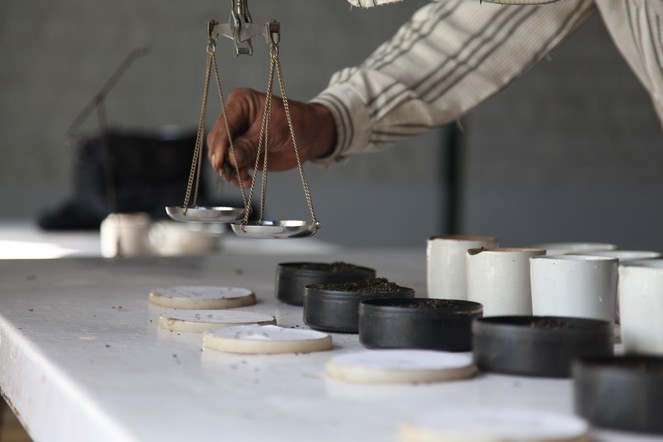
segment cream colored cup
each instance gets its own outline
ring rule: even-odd
[[[621,315],[621,325],[622,341],[625,353],[636,354],[653,354],[663,356],[663,259],[646,259],[624,262],[619,267],[619,303]]]
[[[427,289],[429,298],[458,299],[467,300],[465,269],[466,253],[468,249],[484,247],[497,247],[498,243],[497,238],[481,236],[446,235],[430,237],[427,242]]]
[[[532,300],[533,314],[537,315],[566,316],[599,319],[615,322],[618,273],[618,258],[583,255],[541,255],[532,257],[530,261]]]
[[[149,233],[151,226],[151,220],[148,214],[142,213],[122,214],[114,213],[107,216],[102,222],[100,228],[101,253],[103,257],[132,256],[144,256],[151,255],[152,251],[149,241]]]
[[[530,257],[546,254],[546,250],[535,248],[479,248],[467,250],[466,258],[466,283],[468,300],[482,303],[484,316],[517,315],[532,315],[532,308],[530,278]]]

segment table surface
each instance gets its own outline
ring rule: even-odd
[[[344,261],[374,267],[380,275],[425,294],[425,250],[338,251],[324,255],[225,253],[205,257],[104,259],[98,258],[70,258],[54,260],[0,260],[0,386],[4,395],[32,437],[38,441],[179,441],[185,440],[300,441],[398,441],[397,427],[411,416],[431,410],[469,406],[520,407],[572,413],[572,381],[483,374],[469,380],[432,384],[382,386],[350,384],[326,378],[323,365],[334,355],[362,349],[355,334],[333,334],[333,351],[298,355],[238,355],[201,349],[201,335],[169,332],[157,328],[157,317],[166,310],[147,303],[149,290],[179,285],[215,285],[247,287],[255,291],[259,303],[244,310],[273,314],[282,327],[303,327],[302,308],[279,303],[274,296],[275,268],[280,261]],[[594,441],[653,441],[661,438],[595,430]]]

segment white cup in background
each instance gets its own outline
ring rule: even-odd
[[[149,242],[149,234],[151,226],[151,218],[145,213],[134,213],[128,214],[112,213],[105,218],[102,222],[100,228],[101,253],[103,257],[132,256],[144,256],[151,255],[152,251]]]
[[[619,303],[621,315],[621,327],[622,341],[625,353],[634,354],[653,354],[663,356],[663,259],[645,259],[623,262],[619,267]]]
[[[560,255],[572,253],[578,254],[582,254],[585,252],[591,252],[605,250],[614,250],[618,248],[615,244],[594,242],[553,242],[551,243],[544,243],[532,245],[532,247],[546,249],[548,255]]]
[[[466,283],[468,300],[481,303],[483,307],[484,316],[519,315],[532,315],[532,308],[530,278],[530,257],[546,254],[546,250],[535,248],[478,248],[466,250]]]
[[[222,233],[222,229],[220,225],[211,225],[183,223],[171,221],[160,221],[153,224],[149,233],[149,240],[153,253],[164,256],[193,255],[206,254],[218,250],[219,240]]]
[[[468,249],[484,247],[498,247],[498,238],[482,236],[447,235],[430,237],[427,242],[427,289],[429,298],[458,299],[467,299],[465,269],[466,253]]]
[[[635,260],[657,258],[661,256],[661,253],[653,251],[629,250],[600,250],[584,253],[583,254],[594,256],[604,256],[617,258],[619,260],[619,264]],[[619,302],[617,302],[616,311],[616,320],[617,324],[621,324]],[[574,252],[569,254],[575,254]]]
[[[532,257],[530,261],[532,300],[533,314],[539,316],[549,315],[600,319],[615,323],[618,274],[618,258],[583,255],[541,255]]]

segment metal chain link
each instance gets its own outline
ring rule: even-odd
[[[226,132],[228,139],[229,148],[228,153],[232,157],[234,165],[234,169],[240,189],[245,210],[245,214],[250,214],[250,204],[244,189],[241,185],[239,168],[237,164],[232,134],[230,128],[226,112],[225,101],[224,95],[221,84],[217,60],[215,55],[213,53],[213,63],[217,92],[220,102],[223,120],[225,125]]]
[[[188,209],[192,191],[194,192],[193,206],[196,206],[200,181],[201,162],[202,150],[202,141],[206,117],[209,83],[215,50],[215,46],[213,42],[209,42],[207,49],[207,60],[206,67],[202,102],[200,115],[192,162],[186,190],[185,199],[183,204],[185,216]]]
[[[285,113],[289,128],[291,138],[297,162],[299,173],[306,199],[313,223],[317,225],[318,223],[313,205],[307,180],[300,157],[294,131],[294,126],[291,117],[287,95],[283,78],[280,60],[278,54],[278,47],[276,47],[272,56],[275,64],[276,64],[276,70]]]
[[[314,209],[307,179],[303,167],[295,137],[294,126],[292,121],[286,89],[279,57],[278,44],[272,44],[270,51],[270,64],[265,105],[261,126],[255,164],[251,184],[249,195],[249,201],[252,197],[254,192],[260,161],[260,155],[263,154],[263,165],[261,181],[261,189],[259,222],[263,222],[263,218],[266,196],[268,161],[268,150],[269,128],[271,119],[271,115],[273,95],[273,85],[274,73],[276,72],[289,131],[293,146],[297,163],[300,178],[309,210],[314,224],[319,225]],[[248,223],[248,214],[246,214],[242,223],[243,226]]]
[[[210,40],[207,47],[207,59],[202,103],[197,132],[192,162],[183,206],[185,216],[189,207],[192,191],[193,193],[193,207],[197,205],[198,192],[200,183],[202,164],[203,140],[206,119],[210,77],[213,69],[215,78],[217,93],[219,98],[222,111],[222,115],[228,137],[229,149],[229,154],[233,159],[235,173],[239,182],[240,177],[239,168],[236,160],[235,151],[229,124],[225,110],[225,99],[221,84],[216,54],[216,46],[214,41]],[[244,188],[239,184],[245,210],[246,219],[250,213],[250,197],[247,197]]]
[[[262,222],[264,215],[264,209],[266,197],[267,171],[268,161],[267,148],[267,144],[269,136],[269,123],[271,119],[273,81],[274,71],[274,63],[270,61],[269,75],[264,109],[262,118],[255,163],[251,183],[249,195],[250,200],[253,196],[260,163],[260,155],[263,154],[263,169],[261,183],[260,209],[259,216],[259,223]],[[242,225],[245,226],[248,222],[248,214],[245,215]]]

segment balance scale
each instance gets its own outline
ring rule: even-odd
[[[316,233],[320,226],[315,214],[307,180],[303,168],[295,138],[279,56],[280,32],[280,23],[272,20],[264,24],[254,24],[248,9],[248,0],[232,0],[231,18],[227,24],[221,24],[213,20],[207,21],[207,61],[202,104],[192,163],[183,205],[166,207],[166,212],[173,220],[183,222],[226,223],[231,225],[233,232],[239,236],[254,238],[286,238],[307,237]],[[269,47],[269,71],[265,105],[262,111],[262,119],[257,154],[248,196],[244,188],[240,186],[244,207],[210,207],[197,205],[198,190],[200,182],[207,103],[210,77],[214,75],[222,111],[222,115],[229,141],[223,168],[223,174],[235,174],[239,179],[239,169],[229,161],[230,157],[234,158],[235,154],[232,138],[225,110],[225,101],[216,56],[216,41],[220,35],[234,40],[234,55],[253,55],[252,37],[264,37]],[[274,77],[276,73],[293,149],[295,154],[300,178],[311,217],[311,221],[297,220],[263,220],[266,190],[269,146],[270,123],[272,107]],[[251,210],[250,202],[253,196],[261,163],[262,163],[260,200],[260,209],[257,221],[249,221]]]

